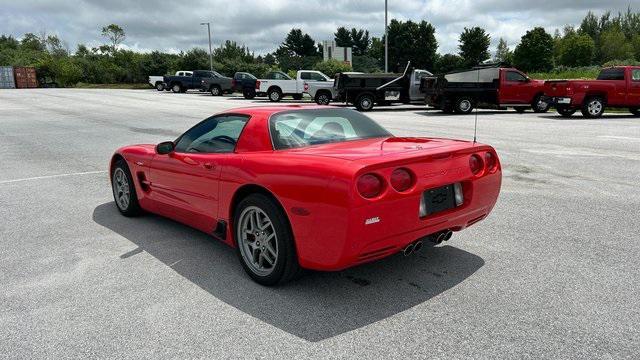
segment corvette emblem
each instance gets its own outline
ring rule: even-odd
[[[365,225],[368,225],[380,222],[380,218],[378,217],[373,217],[365,220]]]

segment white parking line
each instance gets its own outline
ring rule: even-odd
[[[37,180],[54,178],[71,176],[82,175],[98,174],[108,172],[105,170],[101,170],[103,171],[93,171],[85,172],[71,173],[51,175],[34,177],[6,180],[2,180],[1,179],[0,184],[5,184],[19,182]]]

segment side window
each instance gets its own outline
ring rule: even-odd
[[[414,81],[419,83],[422,78],[427,76],[429,74],[426,72],[420,71],[416,71],[414,75]]]
[[[607,69],[603,69],[600,73],[597,79],[598,80],[624,80],[624,69],[622,68],[611,68]]]
[[[632,72],[632,81],[640,81],[640,69],[633,69]]]
[[[326,78],[320,74],[318,73],[310,73],[311,80],[318,81],[326,81]]]
[[[313,141],[315,139],[327,140],[325,138],[349,139],[358,137],[350,122],[346,118],[338,117],[320,117],[316,118],[308,124],[305,130],[305,134],[304,139]]]
[[[303,80],[312,80],[311,75],[313,73],[303,72],[300,74],[300,78]]]
[[[178,71],[177,76],[183,76],[186,74],[183,72],[179,72]]]
[[[242,131],[249,118],[248,116],[238,115],[227,115],[223,116],[215,116],[207,119],[190,129],[178,139],[176,146],[176,152],[191,153],[226,153],[233,152]]]
[[[507,81],[518,82],[524,82],[526,81],[526,77],[521,74],[517,72],[511,71],[507,71],[506,78]]]

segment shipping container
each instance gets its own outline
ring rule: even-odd
[[[14,73],[16,88],[37,88],[38,86],[36,75],[35,68],[31,67],[14,67]]]
[[[14,73],[13,67],[9,66],[0,66],[0,89],[11,89],[15,88],[15,84]]]

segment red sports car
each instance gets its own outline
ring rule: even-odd
[[[126,216],[137,215],[143,210],[171,218],[211,234],[235,248],[243,268],[257,283],[272,285],[290,280],[302,269],[338,270],[382,258],[401,251],[406,255],[421,248],[423,240],[442,241],[451,237],[452,232],[461,230],[487,217],[497,201],[501,185],[501,167],[495,150],[489,146],[460,140],[396,137],[368,117],[350,109],[308,106],[280,106],[236,109],[209,117],[196,125],[175,140],[153,145],[133,145],[118,149],[111,160],[110,169],[114,198],[119,211]]]

